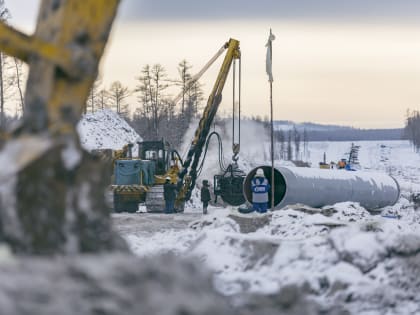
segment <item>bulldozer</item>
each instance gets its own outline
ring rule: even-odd
[[[184,161],[182,159],[179,153],[163,140],[138,142],[138,157],[133,158],[133,144],[128,144],[120,153],[115,155],[113,163],[114,167],[112,188],[113,192],[115,212],[136,212],[140,203],[145,203],[147,212],[162,212],[164,208],[163,187],[166,177],[170,177],[172,183],[177,185],[177,194],[175,206],[177,212],[183,212],[185,202],[191,198],[191,194],[203,165],[210,138],[215,132],[210,133],[211,126],[222,99],[222,92],[232,64],[235,71],[235,61],[240,59],[241,55],[238,40],[230,39],[204,67],[201,71],[187,82],[187,86],[192,86],[219,56],[226,51],[225,56],[216,80],[207,102]],[[237,165],[240,143],[232,143],[232,149],[234,153],[231,164],[226,168],[221,166],[221,174],[215,176],[215,195],[220,196],[227,204],[239,205],[245,202],[242,192],[242,184],[246,174],[241,171]],[[179,94],[175,99],[174,104],[181,98]],[[219,144],[222,142],[219,135]],[[239,63],[239,75],[240,73],[240,61]]]
[[[148,212],[160,212],[163,208],[164,203],[162,198],[163,186],[166,177],[169,176],[172,182],[176,183],[181,158],[176,150],[172,150],[167,142],[162,140],[158,141],[150,141],[138,142],[138,157],[133,158],[133,148],[134,144],[128,144],[121,150],[116,151],[114,154],[112,182],[114,212],[137,212],[139,203],[147,202]]]

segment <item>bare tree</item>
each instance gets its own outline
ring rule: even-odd
[[[140,105],[135,111],[133,118],[136,123],[136,128],[143,135],[147,138],[150,138],[153,131],[151,126],[152,122],[151,111],[152,113],[152,83],[151,76],[150,65],[145,65],[141,70],[141,75],[135,79],[138,80],[138,84],[135,90],[138,93],[137,98],[138,102]]]
[[[281,130],[276,131],[275,136],[276,134],[276,143],[277,141],[280,145],[279,152],[279,159],[284,159],[285,157],[285,136],[284,132],[280,129]]]
[[[23,69],[23,62],[16,58],[13,58],[15,71],[14,72],[13,81],[16,86],[18,94],[19,104],[19,109],[22,115],[24,112],[25,107],[24,103],[23,88],[22,89],[24,72]]]
[[[131,94],[128,88],[128,87],[122,85],[120,81],[117,81],[113,82],[109,91],[111,102],[111,104],[115,109],[118,114],[126,118],[128,118],[129,114],[129,110],[128,105],[126,102],[126,98],[130,96]]]
[[[159,128],[160,114],[166,110],[164,102],[160,102],[163,100],[163,92],[168,86],[167,84],[163,83],[167,75],[166,74],[164,67],[159,64],[155,64],[151,69],[152,79],[155,89],[154,100],[152,104],[154,128],[156,133],[157,138],[159,133]]]
[[[98,100],[99,108],[102,110],[109,107],[110,100],[110,96],[108,91],[104,89],[101,89],[98,93]]]
[[[188,89],[187,82],[191,79],[190,68],[191,70],[191,66],[184,58],[178,65],[178,71],[180,78],[179,82],[178,80],[178,85],[180,85],[182,90],[181,110],[181,114],[183,114],[185,109],[185,100]]]
[[[303,133],[303,150],[305,158],[306,160],[308,157],[309,150],[308,147],[308,134],[306,128],[304,128]]]
[[[5,56],[3,52],[0,52],[0,127],[4,128],[5,118],[5,74],[4,76],[5,68]],[[0,21],[6,21],[10,16],[9,10],[5,7],[5,3],[4,0],[0,0]]]
[[[164,92],[168,87],[166,80],[166,72],[163,66],[156,64],[151,67],[147,65],[142,68],[141,74],[137,79],[139,83],[136,88],[135,91],[139,93],[138,100],[140,104],[140,108],[136,112],[147,120],[148,122],[151,137],[159,138],[159,126],[161,121],[167,114],[170,106],[172,106]]]
[[[95,81],[90,90],[89,95],[87,99],[86,104],[84,110],[85,115],[89,110],[89,108],[92,114],[96,110],[101,107],[100,101],[100,97],[99,93],[101,90],[102,80],[99,76]]]
[[[289,161],[293,159],[292,142],[292,131],[290,130],[288,131],[287,148],[287,160],[289,160]]]
[[[405,124],[404,134],[407,139],[411,142],[416,152],[420,152],[420,112],[416,110],[412,111],[407,110],[406,125]]]
[[[197,81],[193,83],[191,87],[188,91],[188,95],[187,110],[191,111],[191,116],[194,117],[197,115],[199,110],[202,106],[205,99],[203,90],[202,85],[200,82]]]
[[[23,62],[14,57],[10,57],[1,52],[0,53],[0,124],[4,127],[7,120],[6,113],[6,101],[16,101],[15,114],[17,117],[24,112],[24,96],[23,85],[24,77],[26,74],[23,68]],[[6,8],[4,0],[0,0],[0,21],[5,22],[11,18],[10,11]]]
[[[298,130],[294,126],[293,133],[294,144],[295,152],[295,159],[298,160],[300,159],[300,152],[301,136]]]
[[[197,113],[204,99],[200,82],[191,82],[190,66],[187,61],[183,60],[179,65],[178,69],[180,78],[173,80],[168,80],[166,72],[163,66],[156,64],[152,66],[146,64],[141,70],[140,75],[136,77],[137,85],[135,90],[139,106],[135,111],[133,117],[132,126],[147,139],[159,139],[164,138],[169,141],[175,146],[180,143],[182,136],[188,127],[191,120]],[[181,92],[179,96],[182,101],[178,112],[176,105],[166,93],[166,90],[170,85],[181,87]]]

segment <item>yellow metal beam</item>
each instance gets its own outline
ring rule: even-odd
[[[196,169],[200,159],[205,142],[210,131],[210,128],[215,116],[221,101],[222,92],[232,64],[235,59],[241,58],[240,43],[237,39],[230,39],[225,45],[226,53],[216,80],[197,128],[189,151],[188,152],[187,157],[184,161],[183,169],[179,175],[179,181],[182,182],[182,186],[178,192],[176,199],[176,205],[177,207],[181,206],[184,201],[189,198],[194,185],[197,174],[196,173]]]
[[[25,62],[28,63],[30,56],[37,56],[45,59],[61,67],[65,71],[70,73],[74,70],[71,67],[71,50],[59,47],[56,46],[20,32],[0,21],[0,50]]]
[[[42,0],[35,33],[29,36],[0,24],[0,48],[9,54],[28,62],[29,72],[25,94],[25,110],[22,125],[10,134],[0,153],[13,163],[2,183],[11,189],[0,194],[0,209],[7,209],[8,216],[0,210],[0,237],[8,243],[14,252],[29,254],[74,254],[78,252],[95,252],[112,249],[125,250],[125,246],[112,231],[109,217],[104,200],[104,191],[109,178],[104,163],[81,148],[76,128],[90,89],[97,75],[99,61],[103,53],[120,0]],[[10,221],[15,228],[11,229],[4,223]]]
[[[227,51],[221,67],[206,106],[202,117],[199,122],[199,126],[196,131],[192,144],[196,145],[198,141],[202,138],[203,134],[206,130],[205,126],[211,124],[216,113],[218,109],[219,104],[214,104],[214,100],[221,95],[231,66],[233,61],[240,58],[240,44],[238,40],[234,39],[230,39],[226,44]]]
[[[21,33],[4,24],[0,24],[0,48],[7,53],[28,63],[30,68],[25,98],[26,108],[24,118],[24,128],[37,132],[48,130],[54,133],[75,134],[75,126],[81,114],[90,89],[97,75],[98,64],[103,53],[118,6],[120,0],[42,0],[35,35],[29,36]]]

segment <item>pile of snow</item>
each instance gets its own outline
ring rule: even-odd
[[[77,128],[81,141],[82,146],[89,151],[97,149],[105,149],[120,150],[128,143],[132,143],[136,144],[137,141],[142,141],[142,139],[126,121],[116,113],[110,110],[106,109],[105,110],[101,110],[94,113],[84,115],[78,124]],[[133,150],[133,154],[136,155],[138,150],[134,146]]]
[[[417,293],[420,282],[418,277],[420,262],[420,212],[410,199],[411,193],[420,191],[420,156],[414,153],[408,142],[404,141],[380,142],[362,142],[359,157],[362,168],[366,171],[372,170],[386,172],[397,178],[401,187],[401,196],[396,205],[383,208],[381,213],[371,213],[356,203],[345,202],[318,209],[295,205],[266,215],[252,214],[244,216],[231,209],[210,208],[210,214],[191,224],[189,229],[173,231],[159,231],[150,236],[132,231],[123,236],[137,255],[147,257],[169,252],[182,256],[195,257],[213,272],[215,288],[225,295],[238,297],[248,294],[277,294],[289,286],[297,286],[302,294],[308,294],[326,309],[331,309],[337,305],[342,305],[352,314],[420,314],[420,298]],[[350,143],[310,143],[311,160],[315,166],[326,150],[328,160],[338,160],[349,147]],[[244,217],[255,221],[262,220],[267,223],[250,233],[244,233],[241,224]],[[246,163],[250,168],[263,161],[249,159]]]
[[[58,314],[63,315],[86,314],[122,314],[127,315],[150,314],[175,315],[184,314],[207,315],[211,314],[226,315],[234,314],[234,311],[226,299],[215,292],[211,284],[208,273],[197,265],[186,260],[182,260],[169,256],[150,259],[140,259],[130,254],[114,253],[104,253],[100,255],[71,255],[64,257],[15,257],[13,261],[0,263],[0,306],[1,314],[14,315],[32,314],[37,315]]]
[[[195,257],[214,273],[214,283],[217,290],[228,296],[240,296],[244,294],[275,294],[290,285],[298,286],[303,294],[308,294],[326,307],[345,304],[351,314],[359,314],[368,309],[383,315],[391,309],[397,313],[407,310],[411,313],[420,312],[420,300],[416,292],[420,281],[413,277],[420,263],[420,214],[413,209],[408,201],[403,198],[393,209],[399,214],[393,216],[373,215],[357,204],[351,203],[341,203],[317,212],[312,209],[304,207],[293,207],[265,215],[249,214],[248,219],[268,219],[268,224],[252,233],[241,233],[241,228],[236,219],[240,215],[226,209],[213,209],[212,214],[192,223],[187,230],[158,232],[150,237],[142,235],[125,235],[133,251],[139,256],[148,257],[168,252],[184,257]]]

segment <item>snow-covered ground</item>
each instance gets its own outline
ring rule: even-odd
[[[379,142],[357,142],[360,147],[359,159],[363,169],[387,172],[397,179],[401,187],[401,197],[396,205],[384,208],[381,213],[371,213],[354,203],[346,202],[319,209],[292,206],[264,215],[251,214],[246,216],[240,214],[234,209],[212,207],[208,216],[200,216],[197,208],[186,209],[191,213],[197,213],[189,227],[168,228],[149,233],[131,228],[120,232],[137,255],[147,257],[166,252],[172,252],[178,255],[195,257],[214,272],[214,285],[222,294],[238,296],[243,293],[256,293],[269,294],[274,293],[291,284],[299,287],[303,293],[318,301],[327,309],[333,305],[340,305],[352,314],[420,314],[420,298],[417,293],[420,286],[420,214],[409,200],[412,193],[420,190],[420,155],[414,153],[407,141],[384,141]],[[350,142],[309,143],[310,161],[316,167],[326,151],[327,161],[338,161],[350,147]],[[242,224],[248,220],[251,224],[261,221],[260,228],[245,232]],[[252,163],[246,160],[243,164],[253,167]],[[176,220],[175,216],[168,216],[168,220]]]

